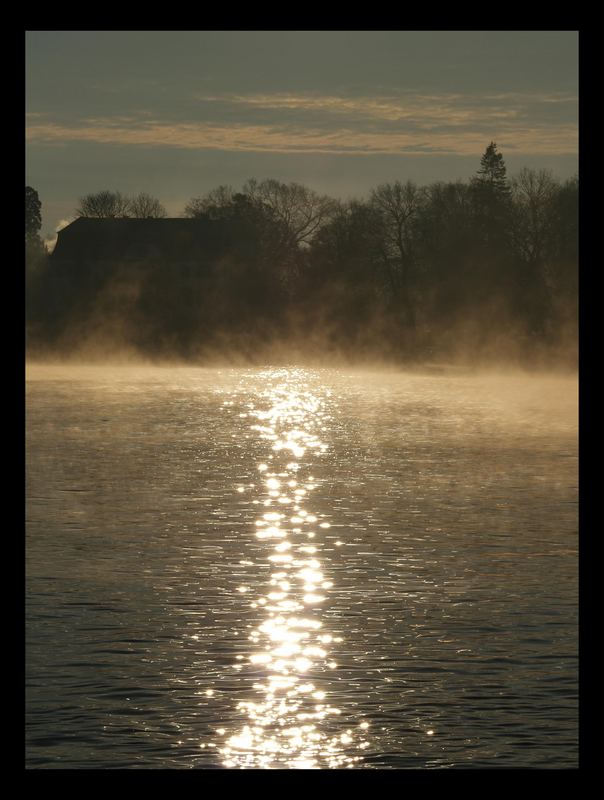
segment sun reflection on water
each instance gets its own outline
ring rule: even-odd
[[[262,496],[256,501],[261,511],[255,522],[255,537],[266,544],[265,558],[273,568],[265,596],[251,600],[251,606],[262,610],[263,618],[250,634],[246,665],[259,679],[249,678],[255,699],[240,701],[238,708],[246,718],[242,728],[232,734],[220,728],[221,739],[218,749],[225,768],[302,768],[306,769],[352,767],[362,759],[361,752],[370,745],[364,736],[369,723],[346,727],[343,712],[329,702],[329,676],[337,666],[330,648],[342,640],[324,629],[320,611],[333,584],[325,574],[320,560],[321,540],[317,535],[330,526],[308,510],[309,495],[317,485],[312,474],[306,475],[308,454],[319,457],[329,449],[319,436],[329,418],[325,397],[308,387],[305,374],[297,370],[275,370],[265,373],[267,387],[261,394],[264,411],[248,405],[248,416],[256,419],[251,429],[269,446],[269,452],[257,468],[261,480]],[[249,588],[243,586],[238,588],[244,597]]]

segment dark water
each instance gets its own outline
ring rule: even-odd
[[[577,387],[575,379],[551,377],[357,373],[351,370],[31,367],[27,385],[27,761],[28,767],[111,768],[337,767],[380,768],[503,767],[575,767],[577,763]]]

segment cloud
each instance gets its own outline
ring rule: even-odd
[[[536,109],[543,104],[554,104],[576,107],[577,97],[568,93],[555,93],[513,92],[490,94],[468,93],[430,93],[402,92],[397,94],[348,96],[280,93],[239,95],[235,94],[212,95],[198,94],[195,98],[201,102],[268,109],[293,109],[307,111],[318,109],[328,114],[372,116],[377,118],[397,120],[417,118],[442,120],[444,114],[449,119],[465,120],[482,115],[488,116],[494,112],[514,116]]]
[[[59,232],[68,225],[75,220],[75,217],[60,219],[55,228],[55,236],[47,236],[44,241],[44,243],[48,251],[48,252],[52,253],[56,244],[58,237],[58,232]]]
[[[577,129],[573,126],[562,126],[554,130],[549,128],[519,127],[512,130],[501,125],[479,130],[461,131],[391,131],[365,132],[343,127],[330,132],[320,129],[307,129],[293,132],[270,126],[222,126],[203,123],[146,123],[136,127],[121,127],[108,119],[107,121],[71,126],[49,123],[31,126],[27,132],[28,141],[35,143],[66,143],[76,141],[110,144],[252,152],[345,154],[474,155],[483,151],[486,143],[492,139],[517,153],[552,155],[576,154],[577,148]]]
[[[578,145],[575,96],[562,94],[497,94],[489,95],[433,94],[412,94],[369,96],[310,95],[277,93],[241,95],[196,95],[195,119],[170,120],[145,112],[119,116],[91,117],[68,123],[31,115],[26,135],[30,142],[63,144],[73,141],[86,141],[95,143],[246,152],[354,154],[455,155],[477,155],[491,139],[518,154],[575,155]]]

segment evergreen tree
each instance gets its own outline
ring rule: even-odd
[[[48,292],[47,275],[47,252],[39,233],[41,226],[41,204],[37,191],[26,185],[25,190],[25,293],[26,335],[29,347],[33,339],[43,340],[46,320]]]
[[[506,174],[506,167],[501,153],[497,152],[497,147],[495,142],[491,142],[487,148],[481,159],[481,166],[477,173],[478,177],[474,179],[475,184],[483,188],[487,188],[494,194],[498,196],[506,196],[509,192],[509,187]]]
[[[492,141],[481,158],[481,165],[476,175],[471,181],[471,186],[478,245],[489,249],[507,247],[510,221],[510,187],[507,180],[506,169],[502,154],[497,151],[496,143]]]
[[[42,249],[43,245],[39,235],[39,231],[41,227],[41,203],[37,191],[27,185],[25,188],[25,242],[27,248],[35,250]]]

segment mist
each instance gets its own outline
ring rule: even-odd
[[[128,215],[128,200],[118,193],[102,192],[83,199],[83,209],[94,208],[93,218],[81,215],[60,230],[52,254],[29,250],[27,280],[27,357],[39,360],[123,360],[153,363],[224,364],[379,364],[406,367],[440,363],[486,368],[496,365],[526,369],[577,369],[578,297],[577,180],[558,182],[550,173],[524,170],[508,184],[500,158],[492,145],[483,158],[486,165],[474,181],[426,186],[397,182],[379,185],[368,198],[341,203],[299,184],[249,180],[239,192],[223,186],[187,204],[183,218],[138,219]],[[162,208],[158,201],[145,195],[149,204]],[[121,210],[110,211],[115,198]]]
[[[577,761],[577,380],[572,376],[443,367],[360,367],[196,366],[176,360],[159,363],[27,364],[27,478],[28,620],[27,759],[29,767],[100,768],[447,768],[575,768]]]

